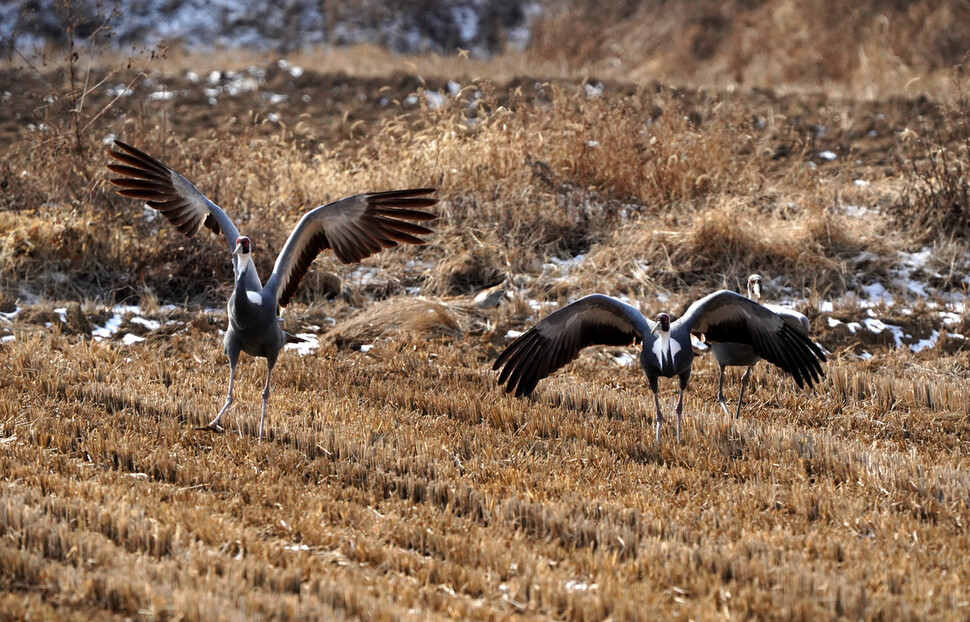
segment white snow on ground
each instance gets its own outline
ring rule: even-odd
[[[509,329],[505,337],[507,339],[515,339],[519,337],[525,333],[518,331]]]
[[[148,95],[147,100],[148,102],[157,101],[167,101],[172,100],[176,95],[175,91],[159,90]]]
[[[360,346],[360,351],[365,353],[370,351],[374,346],[373,344],[366,344]]]
[[[92,331],[92,335],[97,341],[101,341],[114,335],[120,328],[122,321],[122,314],[115,313],[103,326],[98,326]]]
[[[280,59],[277,64],[280,69],[287,72],[292,77],[297,78],[301,76],[304,72],[303,67],[294,65],[285,60]]]
[[[910,350],[918,353],[924,349],[933,347],[938,340],[940,334],[938,330],[933,330],[931,334],[928,338],[919,340],[919,341],[909,345]]]
[[[12,335],[5,335],[1,337],[0,338],[0,343],[5,343],[13,341],[16,339],[15,335],[10,334]]]
[[[865,308],[878,306],[881,304],[889,306],[894,303],[894,298],[882,284],[878,282],[874,282],[861,288],[867,293],[866,298],[859,298],[859,306]]]
[[[312,333],[302,332],[295,335],[305,340],[304,342],[286,344],[284,347],[285,350],[292,350],[297,352],[299,356],[304,356],[310,354],[320,346],[319,341],[316,335]]]
[[[634,365],[637,361],[637,357],[633,353],[627,352],[622,352],[612,356],[616,363],[622,366],[630,366]]]
[[[911,336],[904,333],[903,329],[898,326],[886,324],[880,320],[872,318],[866,318],[861,321],[870,332],[877,334],[888,331],[893,335],[895,342],[895,347],[898,348],[902,347],[902,341],[903,337],[911,338]]]
[[[267,91],[262,93],[260,97],[270,105],[278,105],[286,102],[289,98],[289,94],[283,94]]]
[[[133,89],[129,88],[124,84],[119,84],[112,86],[106,87],[106,94],[112,97],[126,97],[130,96],[134,93]]]
[[[102,326],[96,326],[92,332],[92,336],[98,341],[113,337],[118,333],[126,316],[132,316],[129,322],[141,324],[151,331],[157,330],[161,327],[161,323],[155,320],[151,320],[141,317],[143,311],[139,305],[116,305],[111,310],[113,314]],[[121,340],[127,346],[144,340],[145,338],[127,332]],[[66,322],[66,314],[61,319]]]
[[[837,159],[837,155],[833,151],[826,150],[819,153],[819,157],[825,160],[829,161],[833,161]]]
[[[443,106],[447,98],[439,92],[431,90],[427,90],[423,92],[429,109],[434,110]]]
[[[938,313],[944,325],[949,326],[954,324],[960,322],[961,317],[957,314],[949,311],[942,311]]]
[[[20,307],[16,307],[13,312],[0,312],[0,319],[4,320],[8,322],[12,322],[17,316],[20,313],[21,309]]]
[[[574,257],[566,259],[562,259],[557,257],[550,257],[549,262],[542,265],[543,269],[553,270],[558,268],[562,277],[567,276],[573,268],[577,266],[585,260],[587,256],[586,254],[579,254]]]
[[[599,97],[603,94],[604,90],[604,85],[600,82],[592,83],[588,82],[584,84],[584,90],[586,95],[588,99],[594,99]]]
[[[359,267],[346,275],[346,280],[354,283],[359,286],[365,286],[378,277],[381,271],[379,268],[371,267]]]
[[[161,327],[161,323],[159,321],[147,319],[142,317],[133,317],[130,321],[133,323],[141,324],[151,331],[157,330]]]

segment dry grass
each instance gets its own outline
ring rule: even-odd
[[[968,616],[968,358],[966,313],[943,328],[936,303],[965,294],[968,242],[959,235],[926,236],[903,211],[928,151],[912,134],[931,127],[939,145],[959,154],[965,140],[935,101],[862,93],[852,65],[829,71],[841,87],[811,92],[677,86],[620,80],[622,68],[590,81],[574,66],[522,56],[485,61],[389,58],[371,48],[334,52],[299,76],[264,58],[163,59],[148,72],[97,64],[88,82],[133,83],[133,95],[115,100],[100,87],[85,93],[84,133],[62,123],[61,75],[1,70],[17,96],[0,106],[0,133],[11,146],[0,154],[0,313],[23,307],[12,323],[1,320],[0,375],[0,619],[501,619],[515,617],[590,620],[765,618],[955,619]],[[616,361],[623,349],[593,349],[541,385],[533,399],[513,401],[502,393],[489,369],[511,330],[523,330],[552,307],[593,291],[627,295],[651,311],[676,310],[713,287],[738,287],[750,272],[760,272],[811,317],[818,340],[833,352],[824,383],[810,394],[764,366],[755,371],[741,422],[729,427],[714,401],[716,367],[707,355],[698,359],[688,395],[685,444],[653,443],[652,402],[639,370]],[[319,332],[322,346],[308,357],[285,352],[277,368],[265,443],[254,442],[264,364],[243,358],[226,436],[197,432],[222,402],[228,374],[220,345],[221,311],[231,278],[219,239],[204,232],[190,241],[107,188],[103,140],[114,133],[178,169],[228,212],[254,242],[257,267],[266,275],[291,226],[306,209],[353,192],[417,185],[438,186],[436,233],[426,247],[395,249],[348,268],[323,255],[285,316],[288,330]],[[940,330],[936,343],[918,354],[893,347],[893,335],[848,329],[864,312],[845,302],[822,314],[821,304],[893,275],[902,255],[927,246],[930,258],[914,277],[934,287],[936,299],[876,312],[918,340]],[[229,68],[266,70],[253,91],[218,95],[218,105],[184,72]],[[132,346],[89,337],[110,315],[103,303],[138,302],[160,330],[124,318],[121,329],[147,339]],[[320,51],[290,60],[313,66]],[[664,405],[670,406],[674,387],[662,383]],[[172,99],[148,99],[160,89],[177,93]],[[628,42],[624,25],[608,37]],[[491,287],[490,305],[474,296]]]
[[[748,410],[736,431],[729,430],[713,400],[715,368],[703,358],[690,393],[686,444],[652,443],[648,398],[638,371],[585,355],[571,373],[548,381],[532,401],[505,399],[487,371],[491,349],[474,337],[427,341],[420,331],[380,341],[368,354],[325,348],[312,357],[285,356],[277,378],[267,443],[253,440],[262,365],[246,362],[241,369],[238,404],[229,421],[244,437],[193,432],[219,404],[225,380],[215,335],[192,330],[128,350],[51,333],[24,334],[5,350],[0,419],[3,440],[0,544],[7,615],[208,619],[263,614],[282,620],[317,616],[397,618],[416,608],[428,614],[483,620],[519,613],[573,619],[735,616],[947,617],[966,608],[966,503],[970,490],[966,475],[967,393],[963,383],[936,381],[935,364],[894,380],[907,358],[889,360],[883,372],[838,359],[828,367],[830,381],[815,395],[795,395],[788,380],[759,369]]]
[[[940,94],[952,90],[950,67],[963,61],[970,38],[967,24],[967,6],[958,2],[914,3],[885,0],[847,9],[833,0],[745,2],[721,2],[710,0],[675,4],[656,0],[634,3],[617,1],[592,4],[576,0],[562,0],[562,11],[551,11],[537,25],[529,52],[538,61],[558,60],[559,64],[598,75],[621,75],[636,80],[661,78],[707,85],[741,84],[758,87],[815,88],[861,97],[882,97],[903,92]]]

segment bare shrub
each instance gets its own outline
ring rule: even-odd
[[[964,95],[950,105],[940,105],[940,124],[924,122],[913,157],[901,165],[907,175],[907,185],[893,211],[898,220],[905,226],[914,228],[918,237],[925,241],[938,240],[941,234],[952,237],[967,238],[970,233],[970,130],[966,117],[970,112],[970,98]]]

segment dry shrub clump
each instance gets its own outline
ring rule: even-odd
[[[939,239],[941,234],[949,237],[966,238],[970,229],[970,181],[967,176],[970,169],[970,127],[967,122],[967,116],[970,112],[970,97],[964,94],[951,103],[938,104],[939,114],[924,117],[914,154],[904,165],[907,173],[907,184],[892,212],[903,225],[914,229],[914,236],[924,241],[931,242]]]
[[[748,121],[737,106],[650,87],[610,96],[600,96],[605,85],[586,82],[579,87],[537,82],[520,84],[503,106],[489,83],[468,87],[449,105],[427,112],[426,120],[411,128],[403,118],[385,124],[380,135],[366,142],[351,160],[340,160],[335,153],[322,155],[321,162],[338,167],[337,174],[352,178],[362,175],[359,162],[395,161],[399,167],[370,172],[384,187],[401,182],[389,176],[400,170],[431,170],[448,200],[441,208],[435,250],[461,250],[441,252],[441,265],[432,275],[427,288],[433,293],[468,293],[494,284],[511,274],[538,269],[537,260],[550,256],[575,256],[610,238],[614,230],[625,221],[648,213],[669,223],[704,205],[711,197],[738,193],[752,187],[761,161],[756,138],[746,132]]]
[[[378,338],[403,332],[423,339],[447,336],[453,338],[461,337],[464,331],[453,309],[441,302],[419,298],[397,298],[376,305],[354,317],[336,324],[328,333],[328,338],[332,339],[337,347],[358,350],[362,345],[373,344]]]
[[[560,3],[562,10],[548,12],[537,23],[529,53],[539,59],[640,78],[658,76],[695,83],[740,83],[769,87],[781,84],[815,87],[821,83],[869,96],[884,90],[899,92],[908,81],[960,63],[970,41],[970,15],[964,2],[913,3],[890,0],[868,3],[845,10],[845,6],[831,0],[747,2],[718,2],[711,0],[677,3],[656,0],[635,3],[616,1],[595,3],[568,0]]]

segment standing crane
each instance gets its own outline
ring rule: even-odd
[[[636,341],[643,343],[639,362],[654,395],[656,413],[656,438],[659,443],[663,417],[658,394],[658,377],[678,377],[680,390],[676,410],[676,437],[680,443],[684,392],[688,385],[694,355],[690,335],[699,335],[709,342],[726,342],[746,344],[758,355],[793,376],[798,386],[813,385],[824,374],[819,361],[825,361],[825,354],[819,346],[776,314],[754,301],[727,290],[720,290],[695,301],[680,318],[673,322],[667,313],[657,314],[655,322],[646,318],[637,308],[611,297],[599,294],[589,295],[550,314],[514,341],[495,361],[493,370],[501,369],[498,382],[506,385],[505,391],[518,397],[530,395],[539,381],[575,359],[582,349],[592,345],[630,345]]]
[[[184,235],[192,237],[204,226],[217,234],[222,233],[230,249],[234,272],[234,288],[227,305],[228,325],[223,344],[230,366],[228,393],[225,403],[211,422],[203,428],[221,431],[219,421],[232,404],[235,374],[240,352],[267,359],[266,381],[262,394],[262,407],[258,436],[261,442],[270,392],[271,374],[280,352],[291,336],[280,327],[279,313],[293,298],[314,259],[322,250],[331,249],[339,260],[346,264],[355,263],[382,250],[403,243],[420,245],[426,242],[418,236],[432,233],[430,229],[415,223],[433,220],[437,216],[421,209],[437,204],[433,187],[360,194],[344,198],[306,212],[291,232],[276,260],[272,274],[263,286],[252,258],[253,246],[249,237],[241,236],[229,216],[180,174],[142,151],[116,139],[113,144],[118,150],[108,152],[118,163],[107,164],[108,169],[122,176],[108,181],[121,188],[119,194],[141,200],[161,213]]]
[[[723,387],[725,368],[729,366],[742,366],[746,368],[740,379],[740,389],[734,419],[739,416],[743,398],[753,366],[762,359],[750,345],[742,343],[714,343],[711,348],[714,356],[719,366],[719,373],[717,399],[727,417],[731,418],[726,402]],[[810,332],[811,326],[806,316],[794,310],[773,305],[762,305],[777,315],[784,321],[807,336]],[[760,303],[762,292],[762,277],[757,274],[751,274],[747,282],[747,298]]]

